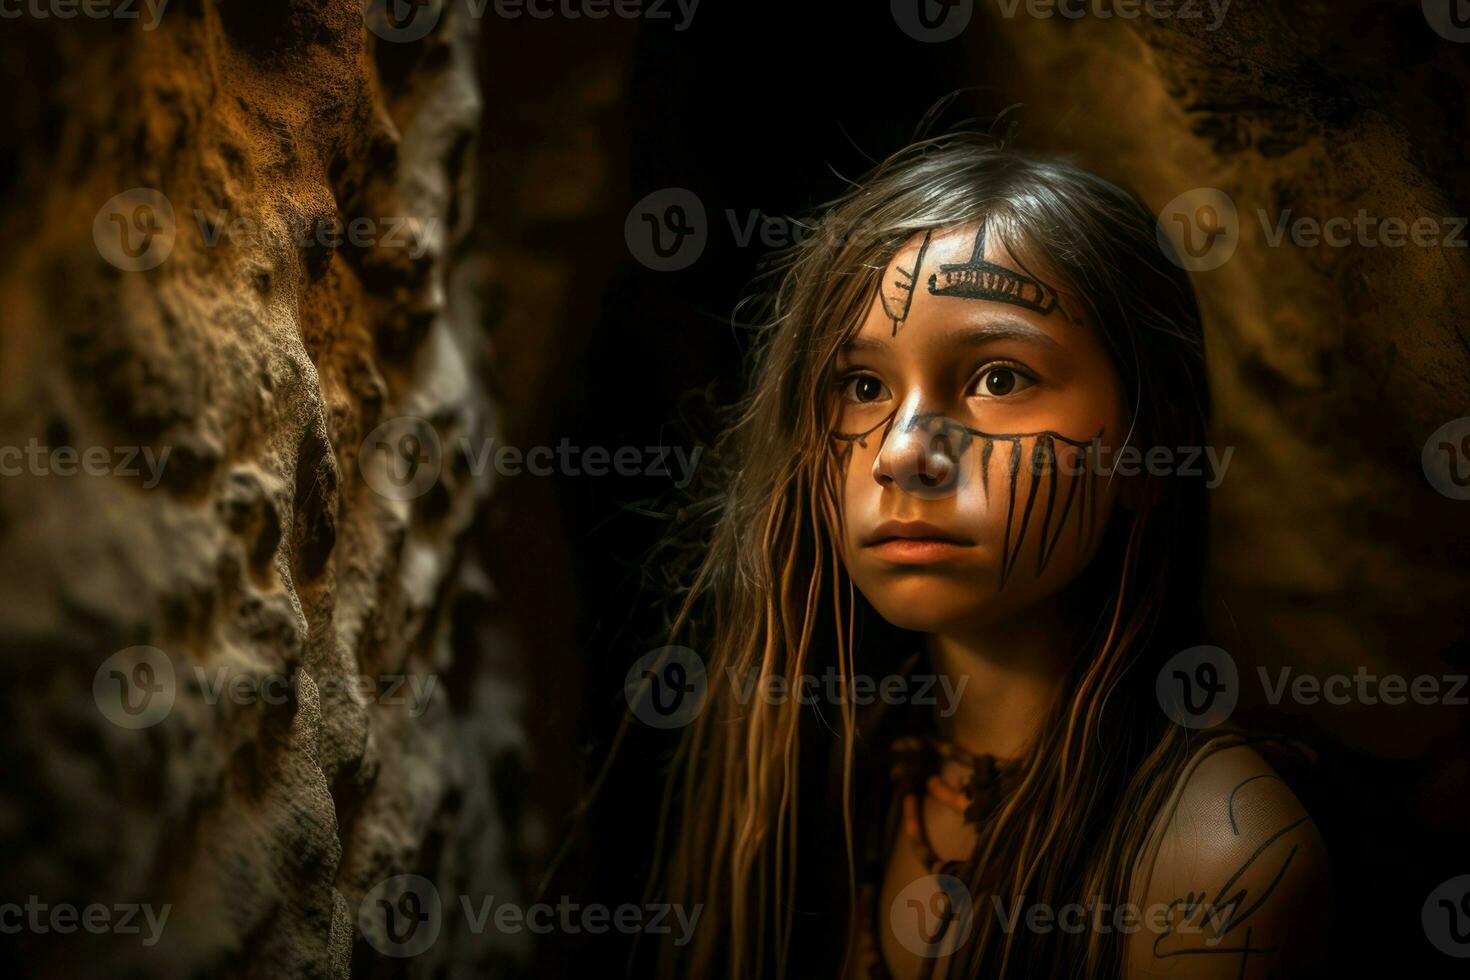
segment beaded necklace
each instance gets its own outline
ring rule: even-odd
[[[891,741],[887,755],[887,772],[892,789],[891,806],[899,809],[881,824],[886,832],[874,835],[874,845],[881,841],[883,846],[870,847],[868,866],[872,874],[862,887],[866,926],[859,935],[858,976],[873,980],[892,980],[877,941],[883,918],[878,902],[892,830],[895,820],[918,849],[920,858],[930,873],[951,875],[965,880],[966,858],[943,860],[934,849],[923,821],[923,797],[926,793],[962,815],[965,824],[977,825],[992,813],[1020,776],[1019,760],[998,761],[992,754],[974,754],[938,734],[905,735]],[[948,762],[961,763],[969,774],[959,790],[944,782],[939,773]]]
[[[922,795],[926,792],[962,815],[966,824],[977,824],[992,812],[1017,775],[1014,762],[1001,763],[990,753],[975,755],[949,740],[936,735],[912,735],[896,739],[890,749],[890,776],[903,808],[903,828],[920,850],[921,858],[931,873],[952,873],[965,864],[963,860],[943,861],[934,850],[923,823]],[[939,777],[942,767],[948,762],[958,762],[969,771],[964,786],[957,791]]]

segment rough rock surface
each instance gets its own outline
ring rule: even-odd
[[[42,975],[79,975],[105,963],[109,975],[314,977],[515,963],[523,948],[465,928],[457,896],[513,895],[517,816],[502,812],[496,784],[516,779],[524,749],[506,648],[477,530],[490,488],[460,449],[495,426],[471,266],[456,255],[471,219],[475,134],[480,118],[473,20],[449,3],[431,36],[395,44],[366,29],[358,0],[179,0],[148,30],[140,21],[26,18],[5,22],[10,102],[4,211],[12,250],[0,278],[0,445],[51,449],[0,482],[0,664],[5,669],[10,763],[0,801],[4,894],[52,904],[171,906],[159,943],[120,933],[24,931],[20,961]],[[443,900],[439,939],[413,960],[381,956],[358,913],[378,883],[403,873],[424,876]],[[72,473],[64,447],[105,452],[107,473]],[[121,703],[146,706],[142,728],[117,715]]]

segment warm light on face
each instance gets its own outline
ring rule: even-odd
[[[1068,584],[1090,560],[1109,517],[1119,487],[1100,467],[1092,447],[1116,445],[1126,431],[1123,390],[1102,339],[1025,253],[1014,256],[981,224],[914,236],[891,261],[863,325],[838,356],[834,447],[842,464],[843,556],[854,583],[885,618],[897,626],[929,632],[996,622],[1017,614]]]

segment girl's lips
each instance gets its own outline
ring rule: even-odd
[[[914,520],[908,521],[890,519],[882,522],[864,536],[863,544],[867,546],[877,545],[889,539],[904,539],[944,541],[964,546],[973,545],[974,541],[964,535],[925,521]]]
[[[907,564],[927,564],[951,559],[972,546],[951,540],[933,538],[895,537],[885,539],[869,545],[868,549],[877,556],[896,563]]]

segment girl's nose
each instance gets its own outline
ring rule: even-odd
[[[965,471],[964,460],[974,438],[962,424],[937,413],[916,413],[900,414],[884,440],[874,461],[873,476],[880,485],[894,487],[912,495],[929,499],[952,496],[961,490]]]

